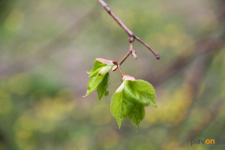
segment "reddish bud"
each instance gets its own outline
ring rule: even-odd
[[[128,75],[124,75],[122,79],[123,81],[126,80],[134,80],[132,81],[136,80],[135,77]]]
[[[102,58],[97,58],[96,60],[105,64],[110,65],[108,66],[113,66],[114,65],[113,61]]]
[[[117,70],[118,66],[116,65],[112,67],[111,71],[113,71]]]

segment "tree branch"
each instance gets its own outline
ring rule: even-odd
[[[154,54],[157,59],[160,59],[160,56],[147,44],[138,37],[136,35],[135,38],[136,39],[145,46]]]
[[[105,9],[114,19],[127,33],[130,37],[134,36],[134,35],[126,26],[117,16],[113,13],[106,3],[102,0],[98,0]]]
[[[102,0],[98,0],[98,1],[105,9],[114,19],[125,31],[129,36],[131,38],[132,36],[133,40],[131,45],[133,46],[133,42],[135,38],[136,39],[146,47],[154,54],[157,59],[160,59],[160,56],[149,46],[143,41],[138,37],[131,32],[133,31],[130,31],[124,23],[114,14],[106,3]],[[132,51],[131,49],[130,51],[131,47],[128,52],[120,62],[122,62],[118,64],[118,65],[122,64],[131,53]]]

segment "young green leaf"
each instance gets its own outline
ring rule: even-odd
[[[92,76],[89,81],[88,85],[88,89],[86,95],[84,97],[88,96],[91,92],[95,90],[102,81],[104,79],[105,75],[101,75],[95,74],[97,75]]]
[[[130,100],[132,102],[135,104],[140,104],[144,106],[148,106],[150,105],[156,107],[157,107],[155,99],[156,97],[156,95],[154,87],[149,83],[145,81],[141,80],[125,80],[124,83],[124,90],[127,96]]]
[[[103,95],[108,96],[109,92],[108,86],[109,84],[109,73],[107,73],[104,77],[100,84],[98,85],[97,90],[98,94],[98,98],[100,101]]]
[[[139,125],[142,120],[144,119],[145,115],[145,110],[143,105],[138,105],[137,103],[134,107],[134,109],[130,112],[129,117],[130,120],[136,125],[137,129],[139,129]]]
[[[116,118],[119,128],[121,127],[122,120],[126,118],[132,111],[133,110],[135,105],[128,99],[124,92],[125,91],[122,91],[118,93],[114,93],[112,97],[110,108],[112,115]]]
[[[93,68],[90,72],[86,72],[90,75],[88,76],[92,76],[99,72],[101,69],[102,68],[108,65],[101,62],[96,59],[94,62],[93,67]]]
[[[101,99],[103,95],[107,96],[109,92],[108,88],[109,82],[109,74],[108,72],[116,65],[112,62],[114,61],[104,59],[102,58],[97,58],[94,62],[93,69],[89,72],[87,72],[91,77],[88,83],[88,89],[86,95],[84,97],[88,96],[90,93],[96,89],[98,93],[98,97],[99,101]]]

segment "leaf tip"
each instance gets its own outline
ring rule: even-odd
[[[154,104],[153,107],[158,108],[157,104]]]
[[[86,95],[82,96],[83,97],[87,97],[91,92],[88,90],[87,89]]]
[[[137,126],[137,128],[136,132],[140,131],[139,130],[139,126]]]
[[[100,95],[98,95],[98,102],[99,100],[98,104],[100,104],[102,96]]]
[[[81,96],[83,97],[87,97],[89,95],[85,94],[87,95]]]
[[[119,120],[117,122],[120,130],[121,127],[121,124],[122,122],[123,121]]]
[[[87,94],[83,96],[81,97],[87,97],[89,95]]]

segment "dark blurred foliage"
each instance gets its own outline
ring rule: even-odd
[[[11,10],[12,12],[12,4],[15,2],[13,0],[9,1],[5,0],[1,0],[0,3],[0,16],[1,22],[0,22],[2,26],[2,22],[3,24],[7,16],[10,12]]]
[[[110,95],[102,99],[102,103],[98,104],[96,91],[84,99],[88,78],[86,71],[91,71],[94,60],[99,57],[119,61],[126,53],[129,47],[128,36],[106,12],[98,2],[94,0],[13,0],[2,0],[0,4],[0,144],[0,150],[116,150],[151,150],[155,149],[176,150],[190,149],[199,150],[223,150],[225,146],[212,146],[200,144],[191,145],[191,139],[213,139],[220,138],[225,139],[225,116],[224,105],[225,96],[224,92],[225,86],[225,57],[224,53],[225,33],[225,0],[192,0],[186,1],[172,0],[152,1],[144,0],[140,1],[136,0],[105,0],[114,12],[130,29],[158,52],[161,56],[161,60],[156,60],[152,54],[141,44],[135,41],[134,46],[138,56],[136,61],[130,56],[122,66],[123,72],[137,78],[149,81],[156,88],[158,109],[147,107],[145,120],[140,124],[140,129],[136,133],[136,127],[127,119],[123,121],[121,129],[118,129],[116,121],[110,113],[110,98],[121,83],[121,77],[118,71],[111,73]]]

